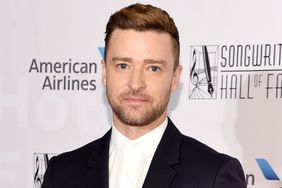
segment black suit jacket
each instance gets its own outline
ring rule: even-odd
[[[154,155],[142,188],[246,188],[243,170],[238,160],[223,154],[217,152],[192,138],[182,135],[169,119],[168,125]],[[42,188],[108,188],[108,169],[109,147],[111,133],[111,129],[103,137],[76,150],[53,157],[50,161],[44,177]]]

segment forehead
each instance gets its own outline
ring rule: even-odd
[[[136,58],[145,59],[163,59],[168,62],[174,62],[173,48],[173,44],[172,37],[168,34],[163,32],[149,31],[137,31],[129,29],[123,30],[117,29],[113,31],[113,32],[109,41],[107,55],[107,59],[116,56],[120,56]]]

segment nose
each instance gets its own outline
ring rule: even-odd
[[[145,82],[144,81],[144,74],[143,69],[140,68],[142,67],[134,67],[130,73],[130,74],[128,82],[128,87],[134,90],[141,90],[145,88],[146,86]]]

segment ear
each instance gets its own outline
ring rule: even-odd
[[[105,87],[106,85],[106,63],[104,59],[101,61],[102,67],[102,82]]]
[[[173,76],[171,84],[171,92],[174,92],[178,87],[180,79],[180,77],[182,70],[182,65],[179,65],[176,69],[173,74]]]

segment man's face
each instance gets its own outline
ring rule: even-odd
[[[113,111],[114,118],[118,118],[124,124],[135,126],[142,126],[150,124],[159,118],[166,116],[167,111],[167,107],[171,92],[177,88],[181,71],[180,65],[174,72],[174,61],[175,57],[173,47],[172,39],[170,35],[166,33],[160,33],[153,31],[140,32],[133,30],[126,30],[116,29],[112,34],[110,39],[106,58],[107,62],[103,62],[103,83],[106,87],[107,97]]]

